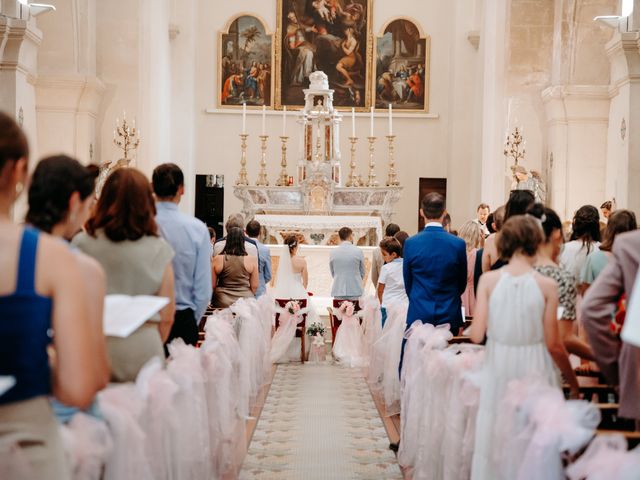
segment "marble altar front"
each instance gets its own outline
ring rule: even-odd
[[[304,235],[305,243],[311,245],[337,245],[337,233],[340,228],[347,226],[353,230],[355,244],[376,246],[382,239],[383,234],[381,218],[369,216],[352,216],[296,215],[255,215],[255,219],[259,221],[264,230],[265,238],[265,243],[274,244],[283,244],[285,236],[294,233]]]

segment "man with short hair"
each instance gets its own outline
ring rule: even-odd
[[[331,295],[336,299],[358,300],[362,296],[363,290],[363,280],[365,276],[365,269],[364,256],[362,252],[357,246],[353,245],[353,231],[348,227],[344,227],[339,230],[338,234],[341,242],[339,246],[332,250],[330,257],[330,269],[333,280]]]
[[[416,320],[435,325],[448,324],[455,335],[463,324],[461,297],[466,288],[467,278],[467,261],[465,241],[446,232],[441,225],[446,213],[444,196],[437,193],[429,193],[422,200],[420,214],[424,219],[426,225],[423,231],[405,241],[403,252],[403,271],[406,291],[409,298],[409,306],[407,316],[407,329]]]
[[[174,322],[165,346],[175,338],[182,338],[187,344],[196,345],[198,340],[198,323],[205,312],[212,294],[211,255],[211,247],[209,233],[204,223],[194,217],[184,214],[177,209],[184,192],[184,175],[180,168],[171,162],[157,166],[152,175],[153,189],[157,199],[156,207],[157,211],[156,219],[161,235],[173,248],[175,255],[172,261],[174,273],[176,310]]]
[[[233,228],[241,228],[244,232],[244,218],[242,214],[236,213],[229,216],[225,225],[225,230],[227,233]],[[256,241],[245,235],[245,248],[248,255],[259,257]],[[216,256],[222,252],[226,244],[226,236],[215,242],[213,249],[213,255]]]
[[[384,263],[380,247],[378,247],[373,251],[372,260],[371,278],[373,285],[377,289],[380,272]],[[393,237],[400,231],[400,227],[394,223],[389,223],[385,229],[385,237]]]
[[[490,233],[487,224],[487,220],[489,216],[490,212],[490,207],[485,203],[481,203],[477,208],[477,218],[472,220],[480,226],[486,239]]]
[[[254,240],[258,249],[259,265],[259,285],[255,295],[257,298],[266,293],[266,285],[271,281],[272,273],[271,255],[268,247],[263,244],[258,240],[261,230],[261,226],[259,222],[254,219],[247,224],[246,231],[248,237]]]

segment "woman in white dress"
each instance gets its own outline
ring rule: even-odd
[[[500,270],[483,274],[478,289],[476,310],[471,329],[471,340],[480,344],[487,335],[485,361],[482,372],[479,411],[477,417],[475,446],[472,469],[472,480],[493,480],[498,478],[495,463],[500,454],[494,450],[496,436],[495,429],[501,401],[511,380],[534,377],[559,388],[560,382],[555,363],[570,386],[572,398],[578,398],[578,383],[558,332],[557,317],[558,298],[557,287],[554,281],[535,272],[533,267],[537,250],[543,240],[543,231],[538,220],[530,215],[512,217],[503,226],[497,244],[501,257],[509,260],[509,264]]]
[[[286,363],[292,360],[300,359],[300,346],[295,337],[297,325],[302,319],[303,314],[307,315],[306,326],[318,321],[317,316],[309,304],[309,296],[307,292],[308,278],[307,264],[305,259],[297,255],[299,245],[296,237],[292,235],[285,238],[280,255],[275,288],[271,293],[276,300],[307,300],[307,308],[301,310],[295,315],[290,315],[286,312],[281,313],[281,322],[271,342],[271,360],[275,363]],[[310,341],[305,343],[309,345]]]

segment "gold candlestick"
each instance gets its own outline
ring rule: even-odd
[[[257,181],[256,182],[256,186],[269,186],[269,182],[267,177],[266,168],[267,163],[266,159],[267,141],[269,137],[268,135],[260,135],[259,137],[261,141],[261,154],[260,169]]]
[[[388,176],[386,184],[388,186],[399,186],[400,184],[397,178],[397,173],[395,169],[394,146],[395,135],[387,135],[389,155],[389,169]]]
[[[287,171],[287,144],[289,137],[287,136],[280,136],[281,144],[281,171],[278,179],[275,186],[289,186],[289,177]]]
[[[357,187],[361,186],[356,173],[356,144],[358,140],[358,137],[348,137],[351,144],[350,153],[351,151],[350,170],[348,178],[346,185],[348,187]]]
[[[247,159],[247,154],[246,150],[247,144],[246,142],[249,135],[245,133],[240,134],[241,142],[241,155],[240,164],[241,166],[238,178],[235,183],[236,185],[243,186],[248,186],[249,184],[246,167]]]
[[[368,178],[366,186],[369,187],[376,187],[379,185],[376,179],[375,166],[375,158],[374,154],[376,137],[372,136],[367,137],[369,142],[369,165]]]
[[[135,125],[135,119],[132,126],[128,124],[126,118],[123,118],[121,125],[116,119],[116,128],[114,131],[113,143],[119,148],[123,150],[124,157],[123,158],[125,164],[128,165],[131,159],[129,156],[130,151],[137,149],[140,141],[139,132]]]

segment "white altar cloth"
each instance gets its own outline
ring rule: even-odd
[[[347,226],[353,230],[355,243],[360,239],[368,235],[371,230],[375,230],[376,239],[371,239],[373,245],[377,245],[383,238],[382,222],[380,217],[370,216],[337,216],[301,215],[255,215],[255,219],[265,228],[268,240],[270,236],[275,238],[278,244],[282,244],[284,240],[280,232],[298,231],[303,234],[308,244],[313,245],[325,245],[332,235],[341,228]]]

